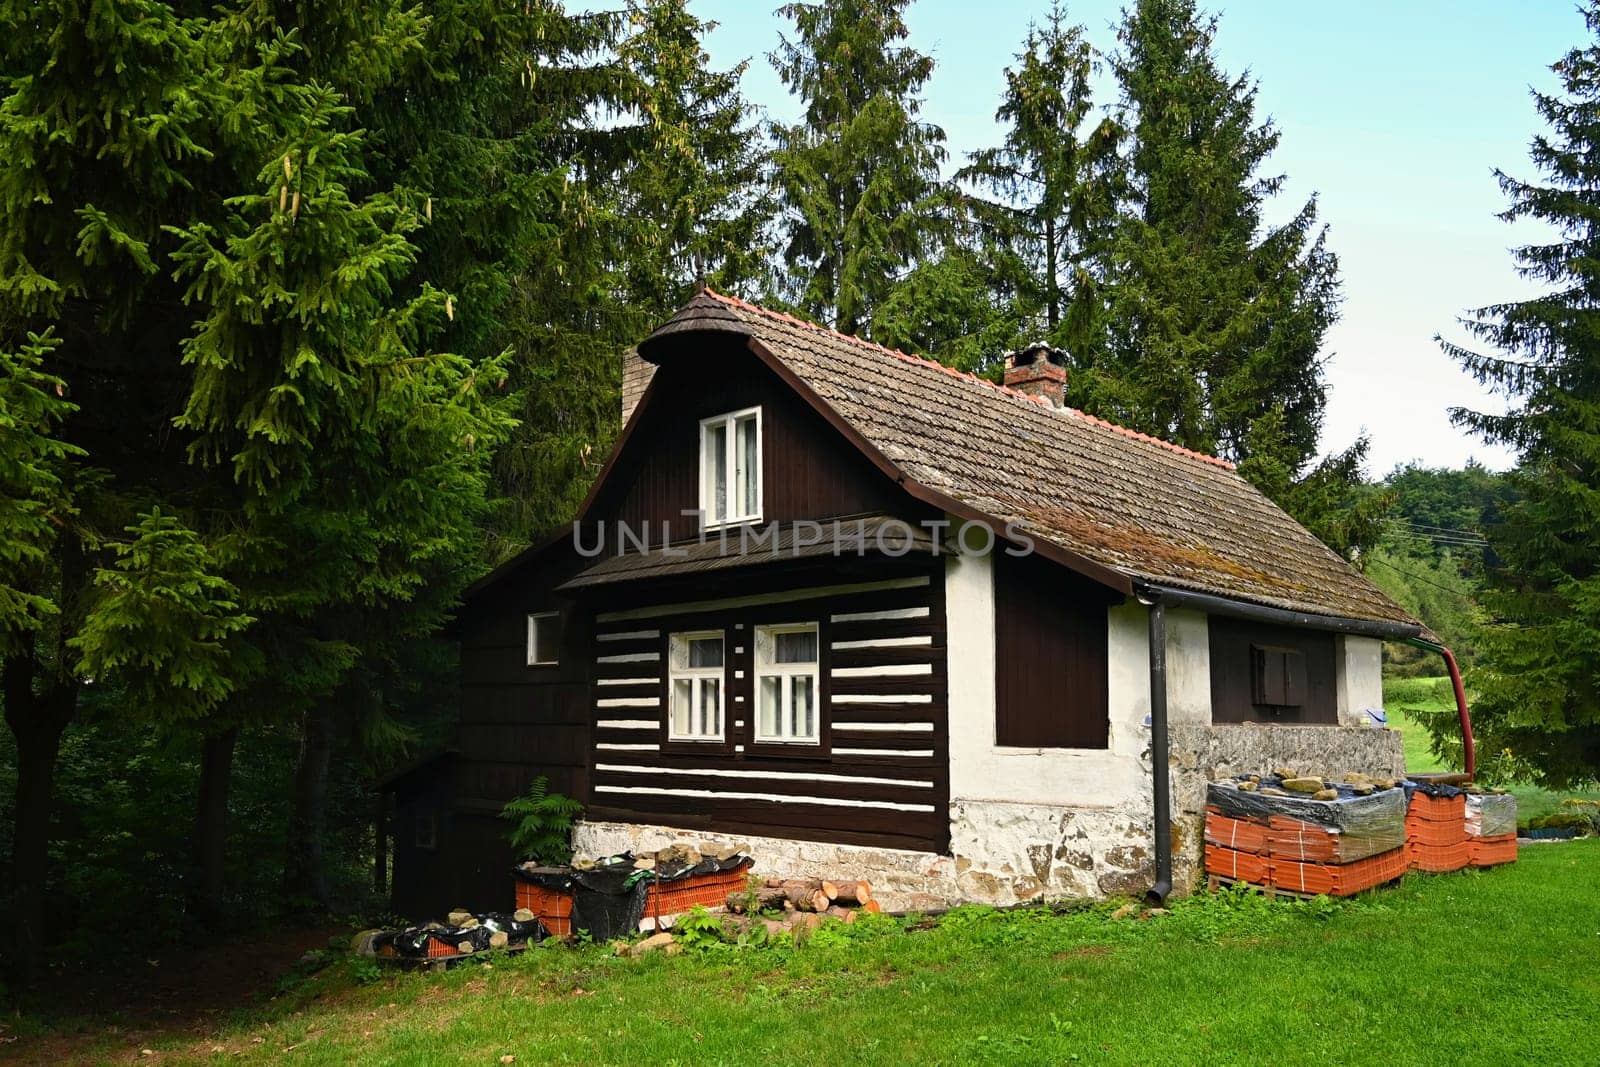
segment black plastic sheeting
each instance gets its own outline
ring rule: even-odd
[[[429,957],[429,942],[436,941],[457,953],[462,943],[470,944],[474,953],[490,950],[493,932],[504,931],[508,937],[508,948],[542,940],[549,935],[537,918],[523,923],[504,913],[485,913],[475,916],[479,925],[471,927],[455,927],[434,923],[381,933],[373,941],[373,950],[379,952],[386,946],[392,946],[397,957],[418,959]]]
[[[723,860],[707,858],[693,864],[682,861],[667,861],[652,869],[635,869],[633,854],[627,853],[602,860],[595,868],[547,867],[525,864],[513,868],[516,877],[544,888],[570,894],[573,898],[572,929],[588,931],[593,940],[603,941],[625,936],[639,929],[650,884],[675,882],[692,877],[723,872],[750,863],[749,857],[742,854]]]
[[[1438,798],[1448,798],[1462,795],[1469,792],[1461,786],[1439,782],[1406,780],[1402,783],[1408,804],[1412,794],[1419,792],[1426,796]]]
[[[1262,819],[1275,815],[1282,815],[1319,826],[1344,836],[1341,857],[1347,862],[1399,848],[1405,844],[1405,816],[1409,796],[1399,787],[1360,795],[1352,785],[1330,784],[1339,794],[1337,799],[1315,801],[1310,794],[1288,792],[1284,795],[1264,794],[1259,790],[1241,790],[1237,785],[1247,777],[1208,783],[1207,801],[1228,817]],[[1262,776],[1259,787],[1281,788],[1281,780],[1273,776]]]

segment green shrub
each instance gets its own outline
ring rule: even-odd
[[[571,856],[571,825],[582,810],[582,804],[570,797],[549,791],[547,777],[539,776],[532,783],[526,794],[507,803],[500,815],[513,823],[509,836],[514,849],[521,855],[540,865],[552,865],[566,862]]]

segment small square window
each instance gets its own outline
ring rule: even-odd
[[[1304,656],[1299,650],[1282,647],[1251,645],[1252,669],[1252,703],[1259,706],[1282,708],[1294,708],[1303,704],[1306,691],[1306,673]]]
[[[432,811],[419,811],[416,815],[414,831],[414,844],[417,849],[436,850],[438,842],[438,816]]]
[[[720,630],[697,633],[672,634],[669,643],[669,739],[685,741],[721,741],[724,736],[724,679],[725,675],[724,636]]]
[[[819,683],[819,627],[815,622],[780,626],[758,626],[755,631],[755,664],[757,707],[755,739],[760,742],[815,744],[820,742]]]
[[[708,527],[759,520],[762,512],[761,412],[758,407],[705,419],[701,423],[700,462],[700,507]]]
[[[554,666],[559,664],[559,649],[561,637],[561,617],[559,612],[529,613],[527,617],[527,666]]]

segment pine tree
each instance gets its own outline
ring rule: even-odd
[[[1563,86],[1559,93],[1534,92],[1535,107],[1549,129],[1533,138],[1530,157],[1543,180],[1531,181],[1496,172],[1510,204],[1501,218],[1536,220],[1548,226],[1554,238],[1515,250],[1519,272],[1547,288],[1539,297],[1481,308],[1465,327],[1487,351],[1443,342],[1444,351],[1511,402],[1504,413],[1455,410],[1454,420],[1483,438],[1515,449],[1520,464],[1507,480],[1523,497],[1506,508],[1503,523],[1486,529],[1501,565],[1489,568],[1486,602],[1496,623],[1484,637],[1483,666],[1473,677],[1475,731],[1484,750],[1509,753],[1554,788],[1600,778],[1600,541],[1600,367],[1600,225],[1593,206],[1600,198],[1600,166],[1592,147],[1600,136],[1600,3],[1591,0],[1581,7],[1591,38],[1552,65]]]
[[[1213,52],[1217,20],[1198,11],[1193,0],[1141,0],[1125,14],[1113,67],[1120,85],[1127,137],[1125,205],[1107,259],[1107,350],[1102,358],[1072,378],[1073,399],[1100,414],[1180,444],[1235,460],[1243,473],[1335,547],[1353,553],[1377,532],[1371,514],[1349,522],[1340,512],[1363,502],[1358,485],[1365,444],[1361,441],[1320,465],[1315,462],[1326,401],[1321,345],[1338,312],[1338,263],[1319,224],[1314,196],[1281,226],[1268,227],[1264,207],[1283,189],[1284,176],[1261,173],[1280,136],[1273,123],[1256,119],[1257,87],[1248,76],[1232,78],[1220,68]]]
[[[1007,129],[1003,145],[974,153],[957,179],[988,192],[993,199],[977,199],[971,206],[981,232],[990,243],[1019,257],[1026,270],[1016,298],[1033,339],[1047,339],[1090,364],[1101,344],[1100,262],[1116,214],[1115,159],[1121,132],[1113,118],[1094,120],[1090,81],[1097,62],[1081,26],[1070,26],[1058,0],[1042,26],[1032,23],[1015,66],[1006,70],[1006,88],[995,119]]]
[[[701,39],[716,26],[693,17],[684,0],[629,0],[629,31],[618,47],[619,59],[633,81],[626,111],[632,123],[622,131],[628,163],[619,176],[620,212],[629,237],[621,252],[632,334],[640,337],[684,304],[702,281],[725,291],[759,295],[769,288],[775,203],[766,179],[767,150],[750,108],[740,95],[739,82],[747,62],[725,71],[710,70]]]
[[[903,16],[908,0],[839,0],[827,3],[790,3],[779,12],[795,21],[796,38],[784,37],[772,58],[784,83],[806,105],[801,123],[774,127],[774,159],[783,218],[786,289],[793,303],[809,316],[848,333],[868,333],[875,309],[907,271],[936,251],[948,227],[949,199],[937,172],[946,157],[943,130],[920,119],[920,92],[933,70],[933,60],[902,43],[908,35]]]

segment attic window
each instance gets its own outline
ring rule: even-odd
[[[700,424],[700,506],[707,527],[759,521],[762,511],[761,410],[757,407],[704,419]]]
[[[1252,703],[1258,706],[1282,708],[1298,708],[1304,703],[1307,689],[1305,659],[1299,650],[1274,646],[1251,645],[1251,667]]]

